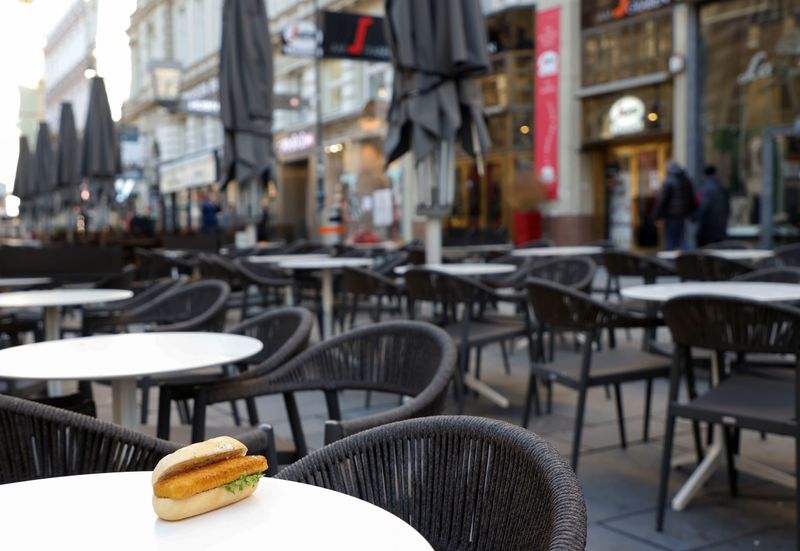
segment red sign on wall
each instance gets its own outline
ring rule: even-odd
[[[550,200],[558,199],[558,130],[560,43],[560,7],[536,13],[536,58],[534,140],[534,162],[539,182],[545,189],[545,197]]]

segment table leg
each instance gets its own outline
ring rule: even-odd
[[[322,304],[323,320],[322,337],[324,341],[333,335],[333,272],[329,270],[323,270],[321,273],[321,282]]]
[[[292,285],[287,285],[284,290],[285,296],[284,298],[285,306],[290,306],[288,307],[294,306],[294,302],[293,287]]]
[[[44,337],[46,341],[60,340],[61,324],[61,316],[60,307],[56,306],[53,306],[44,308]],[[47,386],[49,397],[64,396],[64,387],[62,381],[48,381]]]
[[[485,383],[475,378],[472,373],[469,372],[464,375],[464,385],[468,388],[476,392],[502,408],[508,408],[510,404],[509,400],[504,396]]]
[[[112,418],[114,423],[129,428],[137,429],[139,425],[138,421],[137,402],[136,396],[137,388],[136,379],[114,379],[112,382]]]
[[[718,467],[721,462],[723,457],[722,440],[722,431],[720,427],[715,427],[714,432],[714,444],[707,449],[704,459],[693,472],[690,477],[673,498],[671,503],[674,511],[682,511],[702,488],[707,481]]]

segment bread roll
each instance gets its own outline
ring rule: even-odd
[[[152,502],[154,510],[161,519],[169,521],[176,521],[194,516],[235,503],[253,494],[257,486],[247,486],[241,490],[230,491],[222,486],[192,496],[187,498],[178,500],[153,496]]]

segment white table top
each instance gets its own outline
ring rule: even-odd
[[[132,333],[86,337],[42,342],[7,348],[0,351],[0,378],[15,378],[49,380],[85,380],[127,378],[168,373],[221,365],[250,357],[262,349],[262,341],[251,337],[221,333],[189,332],[164,332],[160,333]]]
[[[736,282],[724,281],[722,282],[689,282],[640,285],[622,288],[620,292],[623,297],[630,299],[651,302],[663,302],[681,296],[693,294],[700,294],[726,297],[743,298],[766,302],[794,301],[800,299],[800,285],[779,283],[753,282]]]
[[[757,260],[774,257],[774,253],[772,250],[762,249],[698,249],[691,252],[701,252],[726,259],[735,260]],[[683,251],[674,251],[661,251],[657,253],[658,257],[664,259],[676,259]]]
[[[87,550],[128,549],[174,551],[221,550],[226,551],[255,548],[340,551],[394,550],[398,551],[433,550],[424,538],[410,526],[389,512],[347,495],[308,485],[273,479],[262,479],[253,495],[235,504],[182,521],[170,522],[158,519],[152,509],[151,472],[96,474],[45,479],[0,486],[0,510],[5,526],[14,527],[4,531],[4,545],[9,549],[30,548],[32,541],[39,549],[80,549]]]
[[[0,288],[15,287],[21,287],[37,285],[43,285],[51,283],[52,279],[48,277],[16,277],[12,278],[0,278]]]
[[[598,246],[565,246],[563,247],[543,247],[519,249],[513,250],[511,255],[521,257],[546,257],[569,256],[584,256],[597,255],[603,253],[603,248]]]
[[[332,257],[327,258],[307,259],[291,259],[282,261],[278,264],[280,268],[294,270],[333,270],[348,267],[369,267],[373,265],[373,260],[368,258]]]
[[[426,264],[417,266],[413,265],[402,266],[395,268],[395,272],[401,275],[413,268],[422,268],[441,272],[449,275],[466,276],[498,275],[511,273],[517,270],[517,266],[510,264],[465,263],[463,264]]]
[[[26,308],[68,306],[119,301],[133,297],[133,292],[129,290],[115,289],[50,289],[48,290],[20,291],[4,293],[0,293],[0,308]]]
[[[290,260],[315,260],[331,258],[331,256],[327,254],[277,254],[275,255],[264,255],[248,256],[246,261],[254,263],[276,264]]]

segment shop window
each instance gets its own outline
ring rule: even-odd
[[[672,125],[672,83],[640,88],[622,93],[605,95],[587,98],[583,103],[583,129],[584,141],[588,142],[618,138],[634,135],[641,135],[670,132]]]

